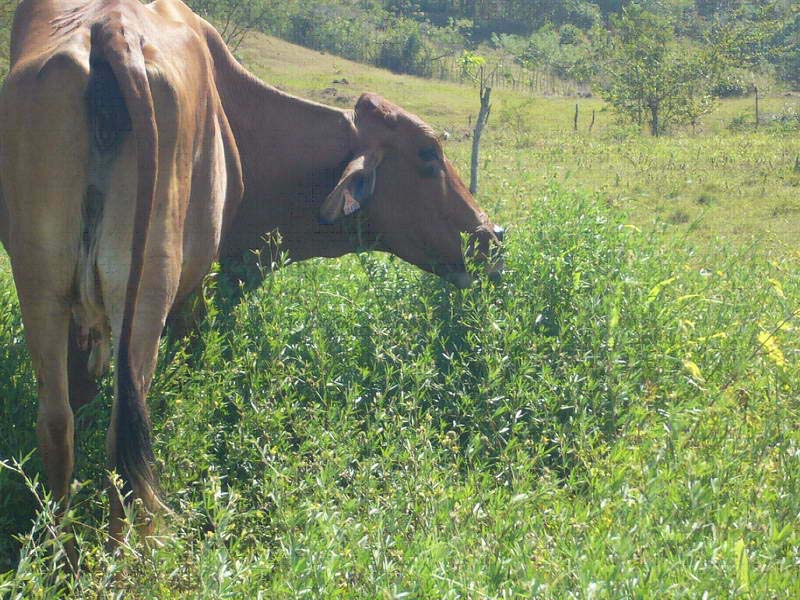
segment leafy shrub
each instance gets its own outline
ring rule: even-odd
[[[771,129],[778,133],[786,134],[796,132],[800,129],[800,111],[797,106],[786,104],[780,112],[767,116],[767,126]]]
[[[717,97],[722,98],[738,97],[746,95],[752,92],[752,85],[747,73],[741,70],[734,69],[730,69],[717,77],[710,89],[712,94]]]
[[[422,32],[418,23],[407,19],[399,19],[388,27],[380,42],[376,62],[377,66],[397,72],[403,72],[426,76],[431,74],[431,55]]]
[[[579,28],[571,24],[567,24],[560,28],[559,33],[559,43],[562,45],[573,45],[579,42],[581,36],[581,32]]]
[[[566,26],[559,31],[552,26],[548,24],[530,36],[524,49],[518,56],[518,61],[524,66],[531,68],[544,68],[561,78],[573,78],[582,79],[580,71],[582,64],[588,57],[585,46],[581,44],[582,38],[577,28]]]

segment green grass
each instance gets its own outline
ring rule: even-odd
[[[111,386],[80,416],[91,421],[79,434],[73,519],[84,571],[76,582],[53,573],[49,555],[65,534],[50,535],[52,509],[37,510],[37,498],[46,503],[42,486],[23,480],[10,461],[34,450],[35,388],[9,273],[0,268],[0,459],[0,573],[0,597],[253,598],[701,598],[780,598],[800,596],[800,429],[800,340],[800,259],[791,230],[755,244],[750,237],[770,237],[759,220],[758,188],[743,182],[781,168],[758,157],[792,154],[793,138],[772,133],[686,136],[653,140],[625,135],[609,124],[577,139],[569,130],[569,99],[529,99],[499,94],[485,148],[481,201],[500,222],[511,225],[504,283],[459,292],[399,261],[367,255],[304,263],[279,270],[232,311],[223,290],[217,290],[198,346],[163,348],[150,400],[160,474],[170,508],[159,546],[147,550],[135,541],[118,559],[101,551],[107,508],[102,490],[103,440]],[[456,133],[472,105],[468,89],[387,74],[322,56],[300,69],[293,61],[308,51],[273,58],[254,54],[289,47],[273,41],[247,47],[242,55],[264,75],[293,91],[328,88],[329,66],[337,63],[353,88],[378,90]],[[735,199],[718,190],[703,220],[671,224],[668,210],[688,210],[697,186],[710,181],[729,181],[749,215],[727,214]],[[667,199],[670,186],[701,171],[707,175]],[[469,142],[452,140],[447,150],[463,165]],[[41,470],[37,452],[22,467],[31,479]],[[748,228],[720,241],[735,218]],[[625,165],[618,188],[604,186]],[[769,180],[775,193],[792,186]]]

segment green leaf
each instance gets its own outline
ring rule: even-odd
[[[737,582],[741,591],[748,591],[750,583],[749,570],[749,558],[746,549],[746,543],[741,537],[735,545]]]
[[[650,305],[659,295],[664,288],[672,283],[676,281],[677,277],[673,276],[658,283],[650,290],[647,297],[645,301],[645,305]]]

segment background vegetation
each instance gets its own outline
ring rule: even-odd
[[[23,341],[19,311],[5,257],[0,257],[0,529],[0,597],[259,598],[444,598],[799,597],[800,515],[800,368],[800,138],[796,133],[800,98],[785,88],[776,65],[742,59],[740,76],[766,89],[757,131],[752,97],[717,98],[695,124],[677,120],[656,139],[599,97],[541,96],[509,86],[496,90],[483,148],[480,202],[508,232],[508,274],[503,283],[459,292],[399,261],[373,254],[287,266],[233,309],[224,282],[210,279],[211,313],[197,347],[163,345],[151,398],[160,471],[171,509],[160,544],[148,550],[135,542],[119,559],[101,551],[107,510],[101,470],[111,384],[79,417],[77,488],[71,516],[80,545],[83,574],[78,580],[62,580],[49,558],[67,533],[51,520],[35,440],[35,385]],[[451,134],[445,150],[466,175],[478,91],[459,84],[390,73],[257,34],[242,38],[237,54],[258,76],[289,91],[348,108],[363,90],[379,91]],[[676,12],[651,6],[654,20],[673,22],[672,44],[689,44]],[[565,24],[503,34],[553,41]],[[442,19],[401,12],[411,22],[441,26]],[[613,56],[620,36],[594,46]],[[492,57],[489,45],[470,49]]]
[[[746,95],[776,87],[790,88],[800,82],[800,6],[787,0],[718,1],[690,0],[591,3],[584,0],[549,0],[538,2],[515,0],[324,0],[312,3],[266,0],[194,0],[193,8],[219,24],[230,44],[237,49],[248,26],[309,47],[403,73],[465,81],[462,57],[480,54],[491,59],[493,76],[487,85],[536,92],[587,94],[591,88],[612,104],[620,118],[647,127],[654,136],[682,127],[696,128],[701,117],[709,112],[717,98]]]
[[[647,13],[664,35],[674,36],[681,48],[716,48],[718,60],[722,52],[737,53],[736,73],[726,73],[729,80],[741,74],[741,67],[770,72],[786,82],[797,82],[798,40],[800,33],[800,11],[790,0],[717,1],[687,0],[624,2],[588,2],[584,0],[551,0],[532,2],[525,0],[324,0],[312,2],[261,0],[200,0],[192,5],[200,12],[226,24],[240,19],[259,29],[309,47],[399,71],[428,76],[438,73],[436,63],[465,49],[484,48],[511,62],[531,68],[545,68],[559,75],[587,79],[586,65],[608,40],[608,36],[624,35],[626,13]],[[727,92],[746,92],[746,81],[729,81]]]

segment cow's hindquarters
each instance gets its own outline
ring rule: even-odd
[[[39,384],[41,446],[55,497],[66,497],[72,470],[73,419],[68,390],[85,398],[93,393],[92,376],[101,373],[110,353],[116,354],[117,382],[108,439],[109,466],[120,472],[125,488],[152,510],[158,507],[146,398],[155,367],[159,338],[172,306],[198,286],[218,252],[223,227],[230,222],[243,190],[237,147],[216,92],[208,49],[193,30],[174,19],[163,19],[135,1],[110,4],[96,3],[65,21],[52,20],[36,25],[58,42],[54,55],[38,56],[41,45],[31,45],[31,56],[18,57],[0,97],[0,178],[3,188],[0,239],[9,248],[31,352]],[[119,495],[112,490],[111,539],[120,539],[123,513]]]

